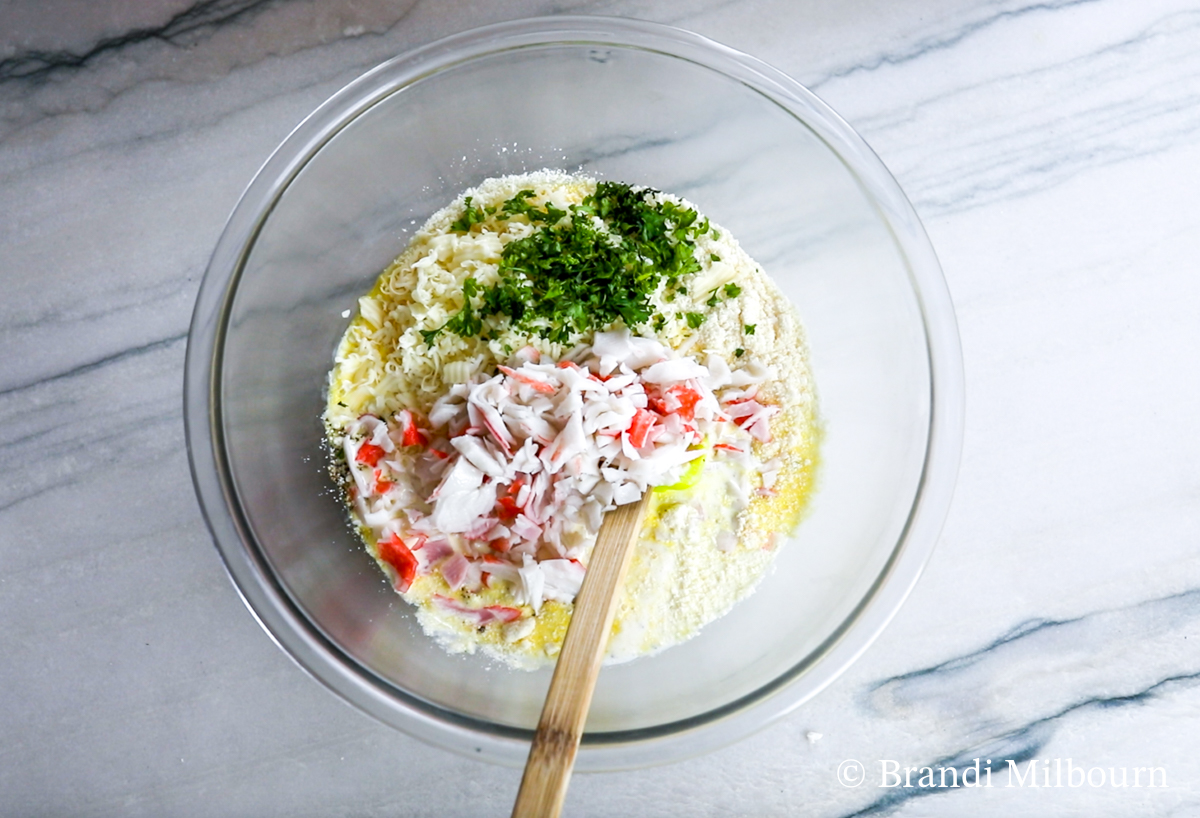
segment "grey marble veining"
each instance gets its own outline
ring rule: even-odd
[[[139,3],[14,0],[0,7],[0,662],[0,813],[15,815],[506,815],[519,775],[424,746],[348,708],[297,669],[256,625],[225,576],[194,499],[183,442],[181,388],[187,328],[199,280],[225,220],[254,171],[295,125],[333,91],[385,58],[474,25],[551,12],[626,15],[684,26],[756,55],[810,86],[866,137],[914,201],[940,256],[958,312],[966,369],[968,416],[960,483],[938,549],[909,601],[875,645],[834,685],[783,721],[732,747],[686,762],[634,772],[577,776],[568,795],[567,815],[1185,816],[1200,813],[1200,436],[1196,432],[1200,232],[1200,14],[1186,2],[955,0],[790,3],[778,0],[520,2],[167,0]],[[882,762],[965,769],[978,758],[1055,761],[1111,770],[1163,767],[1167,787],[1007,787],[1004,765],[995,764],[993,788],[878,788]],[[836,772],[850,758],[867,765],[868,783],[846,788]]]

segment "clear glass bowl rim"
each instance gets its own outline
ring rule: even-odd
[[[235,207],[216,246],[199,290],[188,337],[183,390],[185,432],[191,470],[201,510],[229,575],[248,609],[276,644],[305,671],[356,708],[415,737],[468,756],[511,766],[522,766],[533,731],[495,725],[432,706],[381,680],[326,639],[289,597],[259,549],[241,513],[223,449],[220,379],[227,316],[244,264],[275,202],[303,167],[338,132],[384,98],[435,73],[491,54],[534,46],[565,44],[634,48],[693,62],[742,82],[801,120],[837,154],[888,224],[905,259],[924,322],[930,370],[930,426],[923,472],[907,525],[871,590],[825,644],[805,661],[748,696],[697,719],[618,734],[585,734],[576,766],[580,770],[628,769],[694,757],[742,739],[796,709],[831,683],[859,657],[883,630],[912,590],[932,552],[950,504],[961,454],[965,407],[961,348],[952,302],[935,253],[913,207],[882,162],[850,126],[806,88],[762,61],[689,31],[639,20],[584,16],[555,16],[495,24],[444,38],[385,62],[340,89],[295,128],[257,172]]]

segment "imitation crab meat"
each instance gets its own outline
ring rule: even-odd
[[[597,333],[591,346],[574,349],[561,361],[547,361],[532,346],[521,349],[491,377],[484,375],[454,386],[430,408],[427,419],[403,409],[387,420],[367,414],[347,426],[344,447],[353,478],[356,509],[375,534],[379,558],[394,568],[397,588],[406,592],[418,574],[439,574],[451,592],[476,591],[500,581],[509,585],[513,600],[537,613],[546,600],[572,602],[586,572],[582,564],[606,510],[635,500],[652,487],[689,484],[709,452],[745,462],[755,441],[770,441],[770,423],[780,409],[758,399],[757,390],[770,371],[748,360],[734,371],[725,360],[710,355],[705,363],[673,354],[656,341],[620,330]],[[506,606],[473,606],[443,595],[433,597],[442,611],[479,625],[521,618],[523,609]],[[762,466],[760,493],[772,493],[779,463]]]

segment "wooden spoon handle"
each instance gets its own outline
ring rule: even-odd
[[[648,491],[642,499],[609,511],[603,521],[557,662],[512,813],[513,818],[555,818],[560,814],[598,674],[605,652],[621,588],[640,532],[649,497]]]

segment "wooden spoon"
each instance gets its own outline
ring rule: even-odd
[[[513,818],[555,818],[560,814],[601,664],[606,650],[619,595],[642,525],[649,498],[649,491],[639,501],[620,506],[607,513],[600,529],[554,672],[512,813]]]

